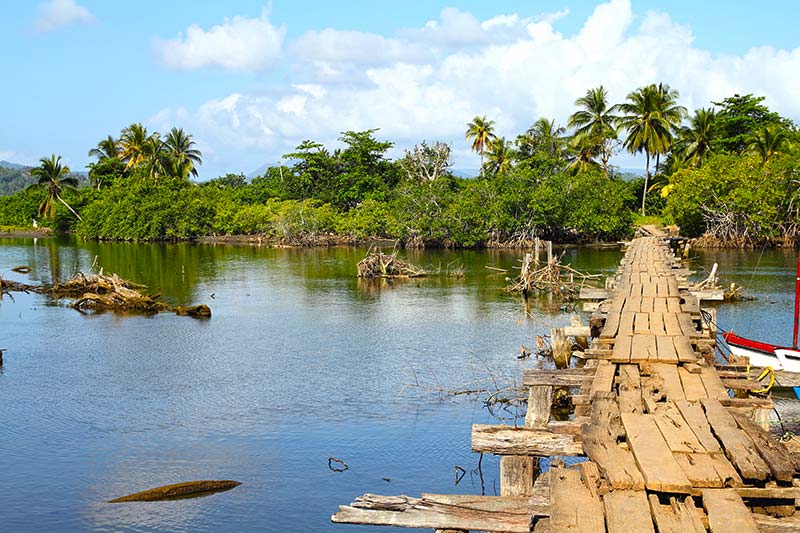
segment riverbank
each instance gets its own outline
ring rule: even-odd
[[[32,238],[51,237],[55,233],[49,228],[44,227],[38,228],[26,228],[9,226],[0,226],[0,237],[19,238]]]

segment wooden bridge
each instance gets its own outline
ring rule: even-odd
[[[616,275],[615,287],[591,319],[593,338],[585,367],[547,371],[526,369],[523,381],[530,394],[524,428],[500,425],[473,425],[472,451],[500,455],[500,496],[423,494],[419,497],[364,495],[332,516],[333,522],[428,528],[442,532],[477,531],[518,532],[698,532],[800,531],[800,514],[795,514],[800,491],[800,456],[762,428],[773,402],[747,392],[762,387],[749,378],[747,367],[714,365],[714,338],[703,333],[699,305],[681,281],[682,269],[661,238],[645,237],[632,241]],[[550,419],[554,388],[570,387],[575,412],[567,422]],[[587,459],[567,469],[562,456],[581,456]],[[539,458],[551,457],[550,470],[539,475]]]

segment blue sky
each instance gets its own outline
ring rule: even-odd
[[[87,151],[102,138],[137,120],[160,132],[176,124],[193,134],[206,157],[200,175],[207,179],[229,171],[247,173],[266,163],[272,163],[306,137],[334,145],[341,130],[380,127],[379,136],[396,142],[395,155],[422,139],[451,142],[457,167],[473,168],[478,165],[463,139],[464,124],[478,113],[496,120],[498,133],[512,138],[542,115],[564,123],[572,110],[572,101],[592,86],[604,83],[614,101],[645,83],[665,81],[680,92],[684,105],[693,109],[738,92],[766,95],[769,106],[800,123],[800,39],[792,26],[800,17],[800,2],[647,1],[611,0],[607,2],[565,1],[443,2],[430,0],[323,2],[301,1],[143,1],[132,3],[82,0],[4,1],[0,4],[0,45],[2,49],[0,92],[0,158],[29,164],[50,153],[62,154],[75,171],[89,163]],[[624,167],[639,164],[630,155],[620,153],[615,160]]]

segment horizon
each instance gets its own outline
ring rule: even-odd
[[[695,6],[686,0],[653,9],[645,1],[613,0],[606,2],[549,1],[532,6],[520,1],[506,3],[502,9],[476,2],[412,2],[399,6],[356,3],[338,7],[312,2],[295,3],[242,1],[198,8],[185,1],[136,12],[138,24],[129,24],[130,7],[93,1],[55,0],[6,6],[0,39],[6,49],[27,51],[5,59],[5,70],[15,74],[0,90],[5,100],[0,137],[0,159],[28,165],[55,152],[77,173],[93,160],[86,154],[100,140],[136,121],[162,133],[177,125],[192,134],[204,156],[199,178],[205,181],[230,172],[248,174],[265,165],[274,165],[305,138],[336,148],[340,131],[380,128],[375,136],[396,143],[388,155],[393,158],[422,140],[448,142],[453,148],[453,169],[478,169],[478,159],[464,139],[465,124],[478,114],[496,121],[498,135],[512,138],[542,116],[563,124],[574,110],[573,101],[591,87],[606,85],[611,102],[621,102],[627,93],[647,83],[665,82],[681,93],[680,101],[690,112],[737,93],[766,96],[765,105],[798,123],[800,104],[792,92],[800,68],[800,46],[789,22],[800,13],[800,6],[789,2],[772,3],[768,11],[752,3]],[[643,159],[620,151],[611,163],[624,168],[644,167]]]

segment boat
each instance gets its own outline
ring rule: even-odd
[[[800,255],[798,255],[795,298],[793,343],[791,347],[776,345],[769,343],[752,340],[738,335],[731,331],[724,333],[723,337],[729,346],[732,354],[739,356],[748,356],[752,366],[769,366],[776,370],[781,370],[800,373],[800,350],[798,346],[798,319],[800,315]]]

